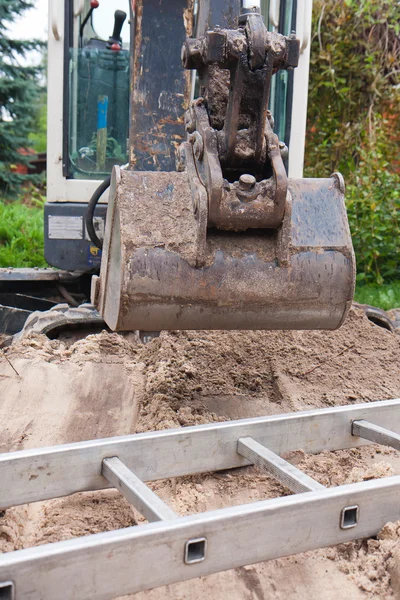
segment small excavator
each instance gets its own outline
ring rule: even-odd
[[[303,179],[297,165],[304,143],[296,139],[296,117],[305,118],[304,103],[295,111],[300,98],[292,79],[307,36],[300,42],[290,27],[299,22],[300,7],[295,3],[278,28],[269,2],[269,10],[253,1],[193,2],[188,0],[132,2],[115,12],[113,33],[106,41],[111,7],[94,0],[50,2],[49,72],[48,196],[45,208],[45,256],[49,264],[64,271],[3,270],[0,283],[21,296],[21,287],[36,313],[12,309],[13,330],[6,310],[7,329],[19,337],[32,330],[54,336],[64,328],[98,328],[107,325],[110,330],[155,332],[174,329],[336,329],[344,320],[354,295],[355,263],[344,201],[344,182],[339,172],[322,179]],[[67,303],[57,305],[50,291],[53,283]],[[36,298],[45,283],[51,301]],[[58,69],[64,61],[64,77]],[[90,281],[92,305],[88,304]]]
[[[92,278],[92,301],[110,329],[120,331],[140,330],[153,331],[177,329],[334,329],[342,325],[353,299],[355,276],[355,262],[344,201],[344,181],[339,173],[320,179],[288,179],[284,163],[288,149],[275,133],[273,116],[268,109],[272,77],[280,70],[296,69],[299,57],[299,41],[294,33],[287,36],[266,30],[259,7],[242,6],[234,27],[197,28],[197,38],[187,38],[183,45],[180,60],[182,82],[190,81],[187,71],[197,71],[196,98],[190,102],[188,85],[183,86],[187,108],[184,118],[187,139],[176,147],[176,170],[137,169],[138,147],[133,113],[130,142],[130,162],[127,168],[113,167],[100,275]],[[145,56],[140,56],[141,67],[146,69]],[[133,97],[139,92],[133,79]]]
[[[269,102],[273,77],[278,71],[296,69],[301,45],[295,34],[284,35],[266,28],[259,8],[234,0],[215,0],[198,4],[196,35],[183,40],[181,56],[174,51],[182,30],[182,6],[188,1],[137,0],[132,68],[129,165],[114,166],[112,174],[94,193],[87,209],[86,228],[93,245],[102,249],[100,275],[92,277],[92,302],[111,330],[151,332],[178,329],[333,329],[340,327],[350,307],[354,293],[355,261],[344,202],[344,182],[339,172],[321,180],[287,177],[288,146],[276,135]],[[147,522],[6,553],[0,556],[0,600],[105,600],[301,552],[372,536],[399,517],[400,475],[326,487],[282,457],[293,451],[315,454],[377,443],[400,450],[400,399],[393,399],[279,414],[82,441],[38,449],[24,449],[0,455],[0,510],[77,493],[116,488]],[[294,493],[181,516],[172,509],[146,482],[227,471],[254,465]],[[100,132],[95,144],[74,158],[77,169],[103,162],[107,153],[105,132]],[[104,241],[95,226],[97,201],[110,186]],[[155,51],[162,53],[166,72],[150,77]],[[83,221],[67,221],[81,237],[51,239],[64,242],[76,239],[83,244]],[[210,27],[210,9],[217,6],[223,21]],[[58,218],[75,218],[73,208],[60,207]],[[161,36],[155,40],[149,35],[155,18]],[[183,12],[185,25],[191,34],[191,12]],[[88,63],[99,54],[84,49]],[[63,221],[57,220],[53,230],[63,233]],[[168,19],[163,19],[161,5],[168,6]],[[110,50],[118,54],[104,56],[117,62],[119,49]],[[197,588],[196,597],[204,596],[204,588]],[[106,103],[102,93],[100,116]],[[183,123],[186,139],[180,139]]]

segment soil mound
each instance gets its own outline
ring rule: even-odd
[[[352,309],[342,329],[334,332],[299,331],[295,332],[220,332],[203,331],[165,332],[144,346],[134,334],[122,335],[104,332],[86,337],[70,345],[35,334],[6,349],[0,362],[0,452],[143,431],[353,403],[400,397],[400,336],[370,322],[361,310]],[[388,524],[376,540],[366,540],[306,553],[137,594],[138,598],[161,599],[196,598],[279,599],[395,598],[400,596],[400,524]],[[9,509],[0,515],[0,552],[130,525],[144,520],[115,492],[110,490]],[[180,515],[287,494],[287,490],[252,466],[227,473],[182,478],[154,483],[153,487]],[[325,485],[332,486],[400,473],[400,455],[396,451],[376,446],[324,453],[313,457],[298,450],[286,458]]]

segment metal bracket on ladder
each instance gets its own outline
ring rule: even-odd
[[[283,459],[280,455],[300,449],[313,454],[327,449],[331,451],[373,443],[384,444],[400,450],[400,435],[386,428],[400,429],[400,399],[219,423],[90,441],[0,455],[0,509],[86,491],[116,487],[150,522],[146,524],[16,551],[0,555],[0,600],[90,600],[105,600],[151,588],[261,561],[374,535],[388,522],[400,519],[400,475],[330,488],[326,488]],[[233,468],[251,464],[265,470],[296,494],[182,517],[170,509],[144,482],[173,477]]]

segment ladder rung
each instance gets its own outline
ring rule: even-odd
[[[400,451],[400,435],[393,432],[387,429],[365,420],[357,420],[352,422],[352,435],[361,437],[375,443],[391,447]]]
[[[255,465],[265,470],[286,487],[295,493],[299,493],[316,490],[325,489],[323,485],[316,481],[276,454],[250,437],[240,438],[238,442],[237,452]]]
[[[117,489],[122,493],[125,497],[149,522],[158,521],[163,521],[177,518],[178,515],[171,509],[144,483],[117,457],[103,459],[102,466],[102,475]]]

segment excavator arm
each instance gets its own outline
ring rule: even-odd
[[[215,27],[196,38],[188,38],[182,47],[182,68],[197,70],[199,95],[190,105],[184,116],[187,139],[177,149],[177,171],[136,171],[133,161],[127,171],[115,166],[113,171],[100,277],[93,279],[92,300],[109,327],[114,330],[213,329],[336,329],[343,322],[354,296],[355,262],[344,202],[344,181],[338,172],[326,179],[288,179],[284,163],[288,149],[273,132],[274,121],[268,107],[272,77],[278,70],[296,68],[299,55],[299,43],[295,35],[285,36],[268,31],[258,10],[245,8],[239,13],[235,29]],[[131,157],[135,155],[134,138],[131,138]]]

